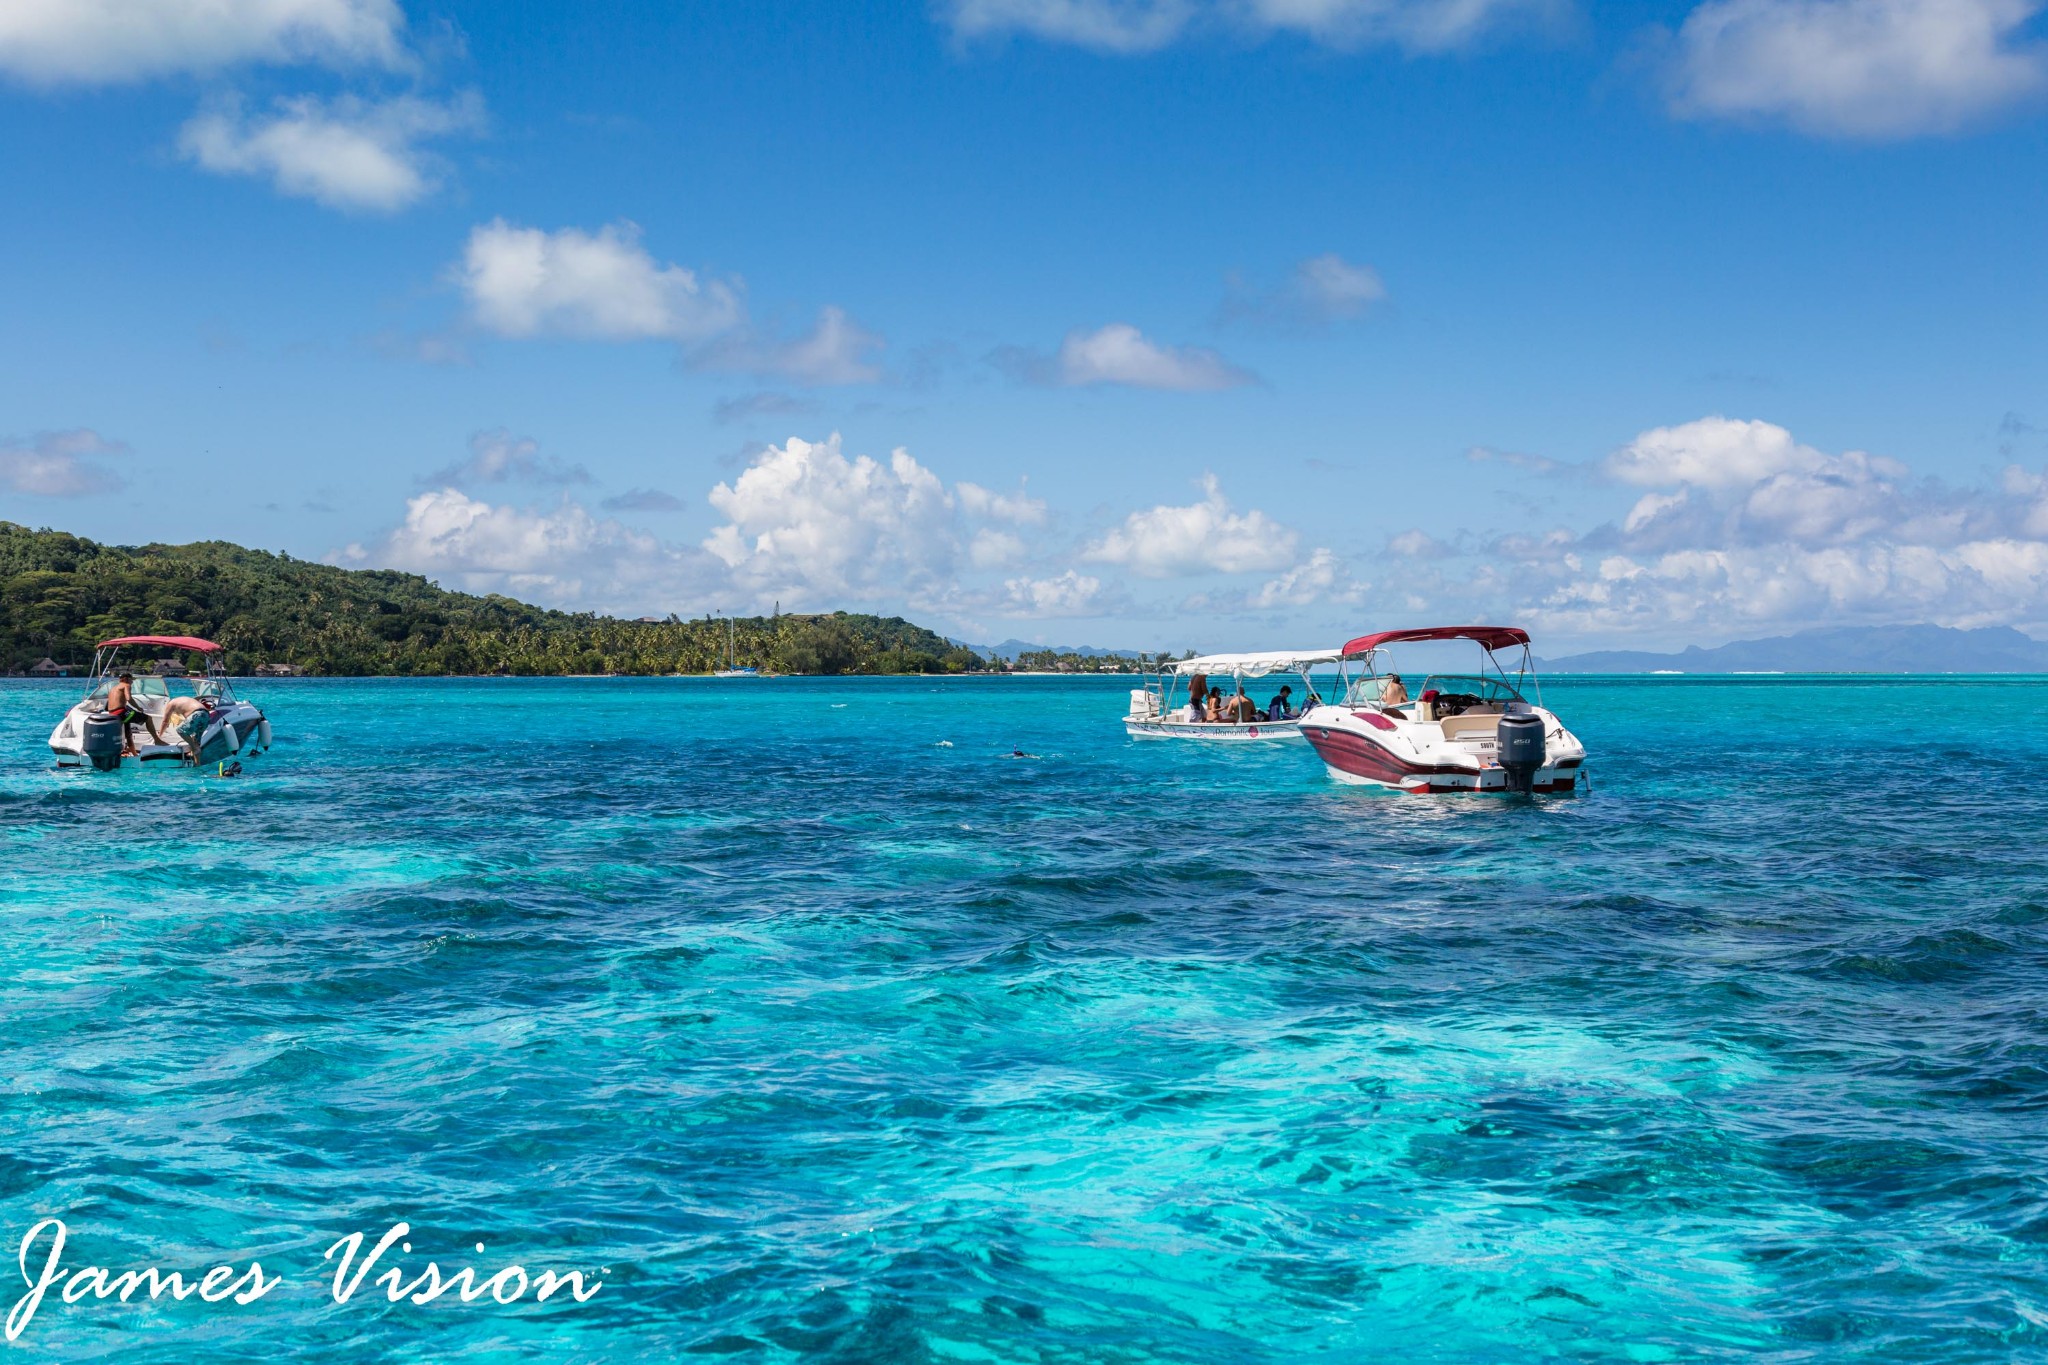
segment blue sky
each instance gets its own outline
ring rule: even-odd
[[[2047,27],[2039,0],[950,0],[929,4],[430,4],[360,0],[13,0],[0,9],[0,126],[11,212],[0,216],[0,517],[126,543],[220,538],[350,565],[407,567],[450,585],[623,613],[844,608],[901,612],[961,636],[1180,648],[1309,645],[1368,628],[1477,617],[1531,624],[1547,647],[1705,643],[1823,623],[1921,621],[2048,630]]]

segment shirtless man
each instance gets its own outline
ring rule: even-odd
[[[205,702],[196,698],[181,697],[171,699],[165,707],[160,726],[161,733],[176,735],[185,746],[195,764],[199,757],[199,746],[196,740],[185,739],[181,732],[181,726],[190,716],[208,710]]]
[[[139,721],[147,730],[153,742],[160,745],[162,740],[154,720],[135,704],[132,685],[133,675],[125,670],[119,676],[115,685],[108,694],[106,710],[120,722],[124,756],[138,756],[139,750],[129,742],[133,726]]]
[[[1389,674],[1381,692],[1380,703],[1383,708],[1392,708],[1406,703],[1411,699],[1399,674]]]

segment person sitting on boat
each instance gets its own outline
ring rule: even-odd
[[[1224,722],[1221,693],[1212,691],[1207,694],[1206,704],[1203,711],[1203,722],[1211,724],[1219,724]]]
[[[106,709],[120,724],[124,756],[138,756],[139,751],[130,741],[131,730],[138,722],[146,728],[154,744],[162,744],[161,736],[153,718],[136,704],[133,692],[133,674],[125,671],[119,675],[115,685],[108,694]]]
[[[1291,702],[1291,685],[1283,685],[1269,703],[1265,718],[1270,721],[1279,721],[1293,719],[1295,714]]]
[[[1399,675],[1390,673],[1382,687],[1380,699],[1380,705],[1384,708],[1391,708],[1410,702],[1410,696]]]
[[[1232,723],[1241,724],[1255,723],[1259,718],[1256,706],[1245,693],[1240,682],[1238,689],[1227,705],[1227,717]]]

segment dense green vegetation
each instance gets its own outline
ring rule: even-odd
[[[725,664],[728,628],[723,620],[641,622],[545,610],[507,598],[446,592],[420,576],[389,571],[346,570],[217,542],[115,548],[66,534],[0,522],[0,670],[19,673],[44,656],[69,664],[88,663],[97,640],[132,634],[194,635],[224,644],[236,672],[264,663],[291,663],[319,675],[565,674],[706,672]],[[983,667],[976,655],[900,618],[838,614],[738,619],[737,662],[778,673],[958,673]]]

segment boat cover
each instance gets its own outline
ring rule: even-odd
[[[174,636],[140,635],[110,639],[101,642],[97,647],[102,649],[116,646],[137,645],[154,645],[210,653],[222,651],[222,647],[216,643],[196,637]]]
[[[1260,677],[1279,672],[1300,672],[1317,665],[1339,663],[1344,657],[1342,650],[1320,649],[1212,655],[1178,662],[1172,665],[1172,672],[1184,676],[1198,674],[1240,677]]]
[[[1439,626],[1379,632],[1354,639],[1344,647],[1343,655],[1355,657],[1388,644],[1404,642],[1441,641],[1466,639],[1473,640],[1489,651],[1530,643],[1530,636],[1522,628],[1503,626]]]

